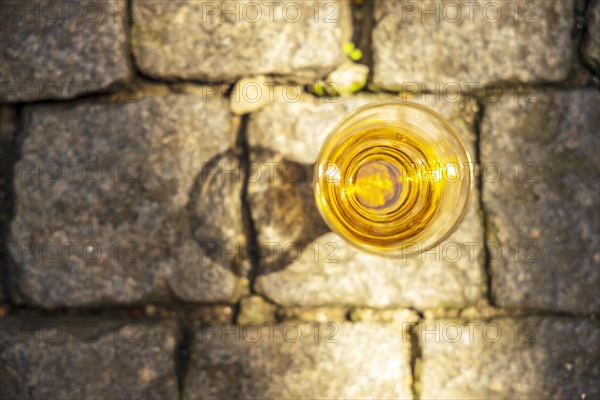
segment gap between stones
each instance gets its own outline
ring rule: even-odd
[[[126,10],[125,33],[125,38],[126,53],[130,67],[130,68],[134,75],[141,75],[138,69],[134,59],[133,52],[132,40],[133,18],[133,0],[128,0],[126,6]]]
[[[585,43],[584,42],[589,28],[588,21],[586,17],[593,0],[585,0],[585,5],[584,3],[580,13],[577,7],[575,11],[577,17],[573,29],[575,37],[576,49],[574,58],[575,58],[574,62],[580,66],[593,76],[593,80],[592,85],[600,89],[600,78],[586,63],[583,58],[584,47]],[[578,20],[581,21],[579,26]]]
[[[186,323],[184,319],[178,319],[179,337],[175,352],[175,371],[177,380],[178,392],[178,399],[183,400],[185,387],[185,383],[190,364],[193,340],[194,340],[195,330]]]
[[[249,116],[246,114],[241,117],[236,139],[236,148],[240,165],[243,172],[244,180],[241,192],[241,201],[243,225],[247,248],[253,250],[248,259],[250,266],[248,273],[249,285],[250,294],[255,294],[254,284],[259,271],[260,263],[260,253],[258,245],[258,238],[256,229],[252,215],[250,203],[248,199],[248,193],[250,166],[250,149],[247,137],[247,127]],[[237,319],[237,312],[235,316]]]
[[[240,298],[233,306],[233,313],[232,320],[234,324],[237,324],[238,317],[241,311],[241,303],[243,298],[248,295],[260,296],[263,300],[272,304],[278,306],[274,301],[261,294],[257,293],[254,286],[260,270],[261,256],[257,230],[255,226],[249,199],[248,198],[248,193],[250,169],[250,146],[248,142],[247,131],[247,127],[249,119],[249,114],[245,114],[240,117],[240,121],[235,139],[235,147],[232,153],[236,154],[243,172],[244,181],[242,185],[241,195],[242,222],[247,249],[249,267],[247,276],[248,282],[248,293]],[[231,93],[227,93],[227,99],[229,99]]]
[[[16,279],[14,276],[16,269],[14,264],[9,254],[8,247],[10,236],[10,227],[14,218],[15,212],[15,188],[14,175],[8,172],[14,171],[16,163],[20,160],[22,155],[21,146],[24,139],[23,134],[24,119],[23,104],[17,104],[14,108],[14,128],[10,142],[10,148],[5,161],[6,165],[1,166],[6,174],[4,192],[5,190],[5,202],[2,206],[7,215],[7,219],[1,224],[0,233],[0,273],[3,274],[2,280],[4,288],[5,301],[10,304],[12,298],[19,296],[14,290]]]
[[[420,312],[419,317],[416,323],[409,328],[405,334],[409,337],[410,349],[410,364],[411,382],[410,387],[413,399],[414,400],[420,400],[421,396],[421,384],[420,380],[421,376],[422,356],[422,352],[419,335],[416,330],[416,326],[422,323],[424,319],[422,314]]]
[[[489,252],[487,244],[488,235],[489,231],[487,210],[486,210],[483,198],[484,182],[482,170],[477,172],[476,183],[478,191],[478,197],[483,234],[483,239],[486,244],[483,248],[483,271],[486,280],[485,285],[486,289],[485,297],[490,305],[494,306],[494,302],[492,288],[492,276]],[[480,166],[482,165],[481,152],[481,126],[485,111],[485,104],[479,99],[477,99],[478,110],[474,118],[473,127],[476,135],[475,152],[475,159],[476,165]]]
[[[372,46],[372,32],[376,23],[374,10],[375,2],[371,1],[366,1],[361,4],[352,1],[351,7],[352,19],[352,42],[362,51],[363,56],[359,63],[367,65],[369,68],[369,73],[367,82],[372,82],[373,78],[373,69],[374,64]]]

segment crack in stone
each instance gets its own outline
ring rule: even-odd
[[[352,23],[353,27],[352,38],[353,43],[362,51],[363,56],[360,60],[360,63],[369,66],[369,71],[368,82],[372,82],[373,74],[373,68],[374,64],[372,46],[372,33],[376,23],[374,10],[375,2],[371,1],[366,1],[361,4],[352,3],[351,9],[352,13]]]
[[[244,181],[242,185],[241,196],[242,218],[243,222],[244,234],[246,238],[247,253],[249,265],[248,277],[250,294],[255,294],[254,285],[260,266],[260,250],[258,246],[258,237],[251,211],[251,207],[248,198],[248,192],[250,169],[250,148],[248,142],[247,133],[248,115],[243,115],[239,125],[238,134],[236,142],[236,149],[239,153],[238,159],[241,167],[244,172]]]
[[[483,273],[485,274],[486,284],[486,291],[485,295],[488,302],[492,305],[494,305],[492,286],[492,275],[489,251],[487,244],[488,234],[489,234],[488,217],[483,198],[484,182],[483,175],[483,171],[479,170],[476,179],[476,183],[479,197],[478,198],[482,224],[483,238],[485,245],[482,252],[483,258]],[[480,168],[482,164],[481,155],[481,126],[483,119],[485,110],[483,102],[477,99],[478,110],[474,117],[473,128],[476,136],[475,151],[475,159],[476,165]]]
[[[190,364],[193,340],[194,338],[194,331],[192,327],[188,326],[183,322],[179,321],[178,325],[180,330],[179,335],[179,340],[176,346],[175,355],[175,366],[178,390],[179,394],[178,399],[183,400],[184,396],[185,382]]]
[[[25,123],[24,118],[23,105],[19,104],[14,107],[12,117],[14,125],[11,134],[9,149],[6,154],[5,164],[2,166],[5,177],[3,192],[5,196],[1,211],[6,213],[7,218],[0,223],[0,273],[3,279],[5,301],[18,303],[22,300],[19,292],[17,283],[18,279],[16,266],[9,254],[8,248],[10,237],[11,224],[15,217],[16,199],[14,171],[16,164],[22,157],[22,145],[25,139],[24,134],[24,129]]]
[[[413,396],[413,400],[420,400],[421,394],[421,383],[420,379],[421,375],[421,371],[422,360],[421,362],[422,353],[419,334],[416,326],[424,320],[423,315],[420,314],[417,322],[409,327],[406,333],[408,335],[410,344],[410,363],[411,381],[410,388]]]

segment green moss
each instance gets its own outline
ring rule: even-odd
[[[312,87],[311,90],[315,95],[320,96],[331,97],[339,95],[339,88],[335,85],[321,81],[317,81]]]
[[[342,49],[347,55],[350,55],[355,48],[355,47],[354,43],[348,41],[343,44]]]
[[[356,309],[355,309],[350,312],[349,317],[351,321],[356,322],[362,321],[364,317],[363,313],[360,310]]]
[[[356,61],[361,59],[363,55],[362,51],[359,49],[354,49],[349,55],[352,60]]]
[[[350,42],[345,42],[342,47],[343,52],[349,56],[352,60],[356,61],[362,58],[363,54],[361,50],[356,47],[354,43]]]
[[[364,81],[360,82],[354,82],[350,87],[348,91],[350,94],[353,93],[357,92],[364,88],[367,82],[366,78]]]

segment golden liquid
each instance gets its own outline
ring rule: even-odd
[[[416,236],[429,226],[439,209],[447,182],[443,177],[443,161],[434,148],[423,139],[423,135],[409,127],[370,124],[356,130],[343,141],[330,148],[326,162],[322,167],[326,175],[325,181],[316,185],[317,198],[333,227],[353,243],[371,248],[398,248],[399,244]]]
[[[323,144],[315,166],[315,196],[318,208],[328,226],[357,248],[371,253],[395,257],[422,252],[446,239],[458,225],[465,214],[469,200],[473,175],[471,159],[456,129],[439,114],[419,104],[394,100],[369,103],[348,115],[330,132]]]

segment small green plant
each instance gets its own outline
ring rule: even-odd
[[[362,51],[356,47],[354,43],[350,42],[345,42],[343,45],[343,50],[352,60],[357,61],[361,59],[363,55]]]
[[[311,90],[315,95],[320,96],[336,96],[340,93],[335,83],[328,83],[321,80],[313,84]]]

